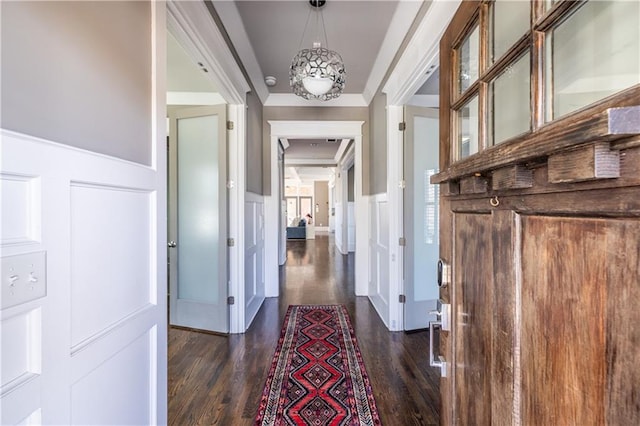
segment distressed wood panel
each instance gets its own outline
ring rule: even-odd
[[[606,338],[607,348],[606,352],[607,378],[606,420],[608,425],[625,425],[640,424],[640,371],[638,364],[640,357],[640,312],[638,308],[640,301],[640,218],[611,221],[607,223],[606,239],[602,245],[602,250],[606,255],[607,264],[606,279],[607,300],[606,305]]]
[[[520,348],[517,329],[520,325],[519,321],[520,263],[515,255],[520,239],[520,216],[510,211],[495,211],[493,215],[492,246],[491,258],[493,262],[493,295],[490,309],[493,313],[491,349],[491,399],[492,425],[513,425],[518,414],[514,411],[514,401],[518,401],[520,397],[519,380],[519,361],[518,356]]]
[[[529,169],[522,165],[515,165],[496,170],[492,172],[492,189],[497,190],[530,188],[533,184],[533,172]]]
[[[440,183],[464,176],[486,171],[513,164],[533,160],[583,144],[600,141],[609,142],[619,139],[626,135],[632,136],[626,132],[622,135],[610,132],[610,107],[636,107],[640,98],[640,84],[597,103],[589,107],[548,124],[533,132],[512,139],[504,143],[491,147],[480,153],[462,160],[458,161],[431,178],[431,183]]]
[[[524,217],[522,227],[522,258],[527,260],[523,263],[521,348],[522,398],[522,424],[551,424],[596,425],[604,424],[606,358],[605,341],[606,276],[609,265],[606,251],[607,221],[580,218]]]
[[[498,196],[500,203],[496,209],[507,210],[511,209],[526,213],[575,214],[579,207],[580,214],[594,216],[600,215],[615,216],[624,216],[632,214],[640,214],[640,189],[635,187],[617,189],[615,198],[611,189],[601,189],[589,191],[581,191],[541,194],[525,198],[519,194],[508,196]],[[468,212],[478,208],[479,204],[489,209],[489,197],[484,197],[481,204],[478,199],[455,200],[451,202],[454,211],[463,211]],[[590,198],[588,203],[586,197]]]
[[[455,423],[467,425],[484,425],[491,424],[491,386],[492,306],[493,302],[492,285],[492,268],[488,254],[492,252],[492,216],[487,214],[457,214],[455,218],[455,250],[453,267],[456,272],[454,280],[454,290],[456,294],[456,302],[452,313],[455,323],[455,380],[456,414]]]
[[[488,183],[486,178],[479,176],[471,176],[460,179],[460,194],[473,194],[486,193],[488,190]]]
[[[441,424],[445,425],[449,425],[453,424],[453,407],[455,378],[453,374],[452,366],[455,365],[454,345],[454,337],[453,330],[447,331],[440,330],[440,345],[441,351],[448,365],[448,377],[440,379],[440,393],[443,398],[443,404],[441,408]],[[452,254],[453,216],[450,209],[450,200],[440,197],[440,209],[441,215],[439,224],[440,240],[440,259],[450,265],[452,264]],[[451,283],[446,286],[440,288],[439,295],[443,302],[454,306],[455,301]]]
[[[570,182],[578,182],[588,180],[616,178],[620,176],[620,157],[618,151],[611,151],[609,143],[603,142],[599,142],[556,154],[550,156],[548,160],[548,178],[551,183]]]

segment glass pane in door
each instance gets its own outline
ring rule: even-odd
[[[490,37],[489,36],[491,63],[497,60],[523,36],[526,34],[530,27],[530,13],[531,7],[529,1],[497,0],[491,6],[491,15]]]
[[[224,333],[229,332],[229,321],[227,255],[226,152],[226,105],[209,107],[195,107],[179,109],[171,112],[171,130],[169,158],[169,239],[176,242],[169,247],[170,324],[180,326]]]
[[[439,172],[439,118],[437,109],[405,106],[405,119],[407,126],[404,143],[404,173],[406,186],[403,199],[405,248],[404,249],[404,289],[406,297],[404,307],[404,330],[424,329],[428,326],[428,321],[437,319],[427,314],[436,307],[436,302],[439,297],[439,290],[436,282],[439,253],[439,189],[437,184],[431,184],[430,177]]]
[[[596,1],[592,0],[587,2],[564,21],[546,35],[546,62],[545,83],[548,90],[547,120],[551,120],[579,109],[615,93],[640,83],[640,1]]]
[[[456,159],[462,159],[479,152],[479,97],[476,95],[457,112],[458,133],[457,142],[457,152]]]
[[[479,29],[477,25],[457,50],[458,64],[458,93],[462,93],[467,89],[478,79],[479,73],[479,60],[480,48]]]
[[[506,70],[492,81],[489,86],[489,92],[490,114],[488,118],[488,144],[493,145],[499,143],[509,138],[529,131],[531,127],[531,99],[530,55],[528,52],[512,64],[508,66]]]
[[[178,210],[178,234],[181,239],[178,254],[179,276],[178,298],[214,303],[218,302],[218,289],[217,284],[218,266],[214,259],[218,259],[220,231],[218,224],[219,197],[218,188],[218,147],[213,142],[217,140],[218,130],[218,121],[209,116],[180,119],[178,123],[178,191],[179,195]]]

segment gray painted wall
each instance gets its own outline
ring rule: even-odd
[[[318,208],[314,207],[314,224],[317,226],[329,226],[329,216],[328,181],[314,181],[314,202]]]
[[[369,175],[370,183],[370,194],[381,194],[387,192],[387,128],[386,105],[386,94],[378,93],[373,99],[370,105],[370,121],[371,125],[370,148],[370,171]]]
[[[1,31],[2,94],[1,103],[2,112],[0,124],[3,128],[144,164],[150,165],[152,156],[151,115],[151,7],[149,2],[39,2],[25,1],[21,2],[2,2]]]
[[[263,112],[263,106],[258,96],[253,92],[249,92],[246,97],[247,107],[247,131],[246,154],[246,191],[258,194],[263,194],[263,151],[262,147],[263,139],[263,128],[262,124]]]
[[[263,181],[264,195],[270,195],[271,191],[271,173],[270,156],[271,130],[268,121],[273,120],[300,120],[333,121],[363,121],[362,133],[363,151],[363,170],[357,172],[362,173],[363,179],[363,190],[364,194],[369,194],[368,178],[369,174],[369,107],[263,107]]]

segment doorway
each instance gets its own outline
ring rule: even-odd
[[[227,161],[226,138],[226,105],[176,109],[170,115],[169,166],[169,253],[170,325],[222,333],[229,333],[229,315],[227,301],[227,263],[226,232],[227,223],[226,168]]]
[[[438,109],[406,105],[404,114],[406,126],[404,145],[404,170],[405,186],[403,211],[404,217],[405,252],[404,261],[405,304],[404,309],[404,330],[427,329],[429,320],[435,320],[435,316],[425,314],[435,309],[439,290],[436,284],[436,269],[439,256],[439,186],[430,183],[430,177],[439,171],[439,118]]]
[[[368,228],[367,199],[363,192],[362,169],[362,129],[363,121],[270,121],[271,156],[270,160],[271,168],[271,195],[265,198],[265,223],[281,223],[278,217],[279,205],[283,197],[279,180],[281,173],[278,167],[278,149],[280,139],[296,138],[300,139],[331,138],[339,139],[346,138],[353,140],[353,163],[358,173],[354,173],[354,217],[359,226],[355,230],[355,236],[354,240],[356,281],[355,288],[356,295],[364,296],[368,294],[368,274],[367,237],[366,233]],[[271,297],[278,297],[279,293],[278,282],[278,241],[287,230],[280,226],[267,228],[265,238],[266,250],[266,296]],[[348,179],[345,173],[336,178],[336,187],[340,179]]]

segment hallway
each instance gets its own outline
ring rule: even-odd
[[[267,298],[248,331],[242,335],[219,336],[169,328],[168,368],[169,424],[178,425],[205,424],[230,425],[249,425],[253,422],[288,304],[344,304],[349,312],[372,386],[383,425],[439,425],[440,394],[437,370],[428,366],[428,333],[424,331],[412,333],[388,332],[367,298],[354,296],[354,255],[342,256],[335,248],[332,235],[316,234],[316,240],[287,241],[287,264],[280,268],[280,298]]]

